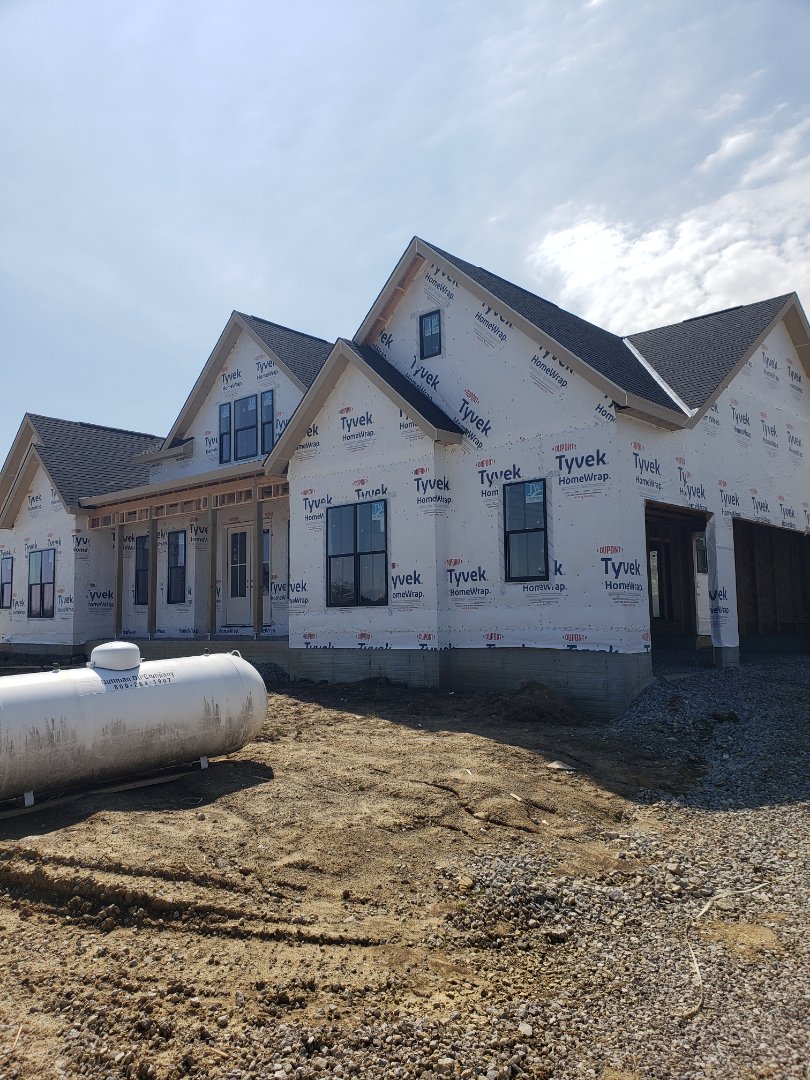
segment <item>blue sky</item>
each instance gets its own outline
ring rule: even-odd
[[[131,5],[85,0],[0,0],[0,309],[4,330],[0,452],[6,452],[25,410],[166,434],[234,307],[327,338],[353,334],[412,235],[418,234],[621,334],[795,289],[810,311],[810,80],[807,75],[810,5],[804,0],[671,0],[539,0],[529,3],[470,0],[285,4],[258,0],[143,0]]]

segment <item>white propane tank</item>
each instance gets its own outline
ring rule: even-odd
[[[146,771],[236,751],[256,735],[266,715],[266,689],[257,670],[236,652],[142,662],[136,644],[112,642],[95,647],[86,668],[0,677],[0,801],[33,792],[52,792],[87,782]]]

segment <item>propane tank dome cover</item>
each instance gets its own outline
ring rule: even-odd
[[[136,644],[120,641],[113,641],[95,647],[92,651],[88,666],[98,668],[112,670],[128,670],[139,666],[141,661],[139,648]]]

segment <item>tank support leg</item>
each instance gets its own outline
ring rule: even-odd
[[[207,769],[209,766],[208,756],[200,756],[200,766],[201,770]]]
[[[34,805],[34,795],[33,791],[25,791],[24,794],[24,806],[29,807]]]

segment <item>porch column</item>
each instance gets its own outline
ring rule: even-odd
[[[217,535],[218,515],[216,509],[211,505],[208,514],[208,577],[206,623],[207,634],[210,640],[216,634],[216,590],[217,568]],[[213,505],[213,496],[211,500]]]
[[[253,581],[252,597],[253,617],[253,630],[254,638],[260,638],[263,621],[263,579],[262,575],[263,535],[263,504],[259,501],[257,490],[254,505],[254,526],[251,532],[251,565]]]
[[[115,550],[115,573],[114,596],[114,628],[113,637],[118,640],[122,635],[123,612],[123,540],[124,528],[120,523],[115,526],[114,532]]]
[[[708,521],[706,529],[706,540],[709,581],[710,615],[714,662],[717,667],[739,666],[739,631],[736,586],[736,569],[734,549],[733,522],[731,517],[715,513]]]
[[[154,638],[156,629],[157,579],[157,520],[150,515],[148,532],[149,540],[148,586],[147,621],[147,634],[150,639]]]

